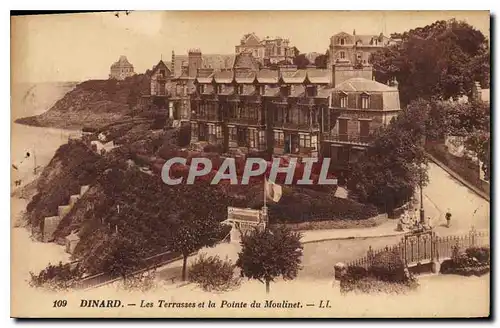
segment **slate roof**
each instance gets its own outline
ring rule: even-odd
[[[235,69],[241,69],[239,68],[248,69],[253,71],[257,71],[259,68],[259,64],[256,58],[254,58],[252,54],[246,52],[242,52],[235,56],[233,67]]]
[[[351,78],[335,86],[336,90],[348,92],[357,92],[355,91],[364,92],[379,92],[398,91],[393,87],[391,87],[373,80],[362,78]]]
[[[133,68],[133,65],[128,61],[127,57],[122,55],[123,56],[120,56],[119,60],[111,65],[112,68],[120,67]]]
[[[257,72],[257,79],[259,83],[268,84],[274,84],[278,83],[279,77],[278,71],[266,69],[263,69]]]
[[[281,78],[285,84],[295,84],[302,83],[304,82],[307,75],[307,70],[303,69],[299,69],[295,71],[287,71],[281,72]]]
[[[214,79],[216,83],[226,83],[228,84],[233,83],[234,75],[232,71],[219,71],[214,73]]]
[[[151,75],[154,75],[157,70],[161,68],[167,69],[166,70],[166,74],[167,76],[171,75],[171,71],[170,70],[162,60],[161,59],[155,67],[154,66],[152,73],[151,71]]]
[[[236,83],[249,84],[250,84],[254,83],[256,78],[257,74],[256,72],[248,71],[236,71],[235,74],[235,79]]]
[[[331,73],[329,70],[325,69],[319,69],[313,68],[315,69],[308,69],[307,72],[307,77],[310,82],[314,84],[329,84],[331,79]]]

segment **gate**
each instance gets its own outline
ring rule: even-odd
[[[432,231],[423,231],[421,232],[416,232],[407,234],[404,236],[402,241],[403,245],[403,260],[407,267],[417,265],[418,263],[422,264],[426,264],[431,262],[437,257],[436,250],[436,234]]]

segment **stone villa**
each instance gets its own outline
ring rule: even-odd
[[[112,79],[122,80],[135,74],[133,65],[127,60],[127,57],[122,55],[123,56],[120,56],[119,60],[111,65],[110,70],[109,78]]]

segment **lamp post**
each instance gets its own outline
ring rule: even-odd
[[[421,224],[425,224],[425,216],[423,204],[423,170],[425,169],[425,165],[426,164],[422,163],[420,169],[421,167],[420,176],[420,187],[419,185],[420,191],[420,222]]]

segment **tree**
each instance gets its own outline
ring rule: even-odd
[[[303,246],[300,241],[301,237],[300,233],[291,232],[287,227],[281,227],[270,230],[264,229],[256,229],[247,235],[243,235],[241,242],[242,247],[236,264],[241,270],[241,275],[250,279],[255,279],[266,284],[266,292],[269,293],[270,287],[270,282],[274,281],[277,277],[282,276],[284,280],[294,279],[301,268],[300,266]]]
[[[297,66],[297,68],[302,69],[306,68],[310,63],[309,59],[307,58],[305,54],[299,54],[293,58],[293,64]]]
[[[327,54],[322,54],[315,58],[314,63],[317,68],[319,68],[326,69],[327,67],[328,58]]]
[[[482,33],[466,23],[452,19],[448,21],[439,21],[421,28],[415,29],[396,35],[402,39],[402,43],[382,49],[372,55],[370,61],[374,67],[375,77],[377,81],[384,83],[394,78],[398,79],[401,102],[404,106],[419,98],[430,100],[432,98],[447,100],[451,97],[455,98],[470,94],[474,81],[478,81],[485,85],[489,84],[489,66],[490,59],[488,41]]]
[[[189,211],[183,211],[179,217],[179,221],[174,228],[174,232],[169,242],[170,249],[171,249],[175,252],[181,252],[183,259],[182,280],[185,282],[186,278],[187,258],[193,253],[204,247],[214,247],[224,236],[224,226],[211,216],[195,216],[193,212]]]
[[[487,179],[489,179],[490,173],[490,155],[491,151],[490,130],[490,107],[488,103],[479,101],[475,101],[464,103],[454,103],[438,101],[431,103],[435,113],[440,113],[434,115],[435,119],[434,125],[436,130],[439,129],[443,136],[454,136],[461,137],[464,143],[465,148],[477,154],[478,159],[483,163],[482,169]]]
[[[373,204],[386,211],[390,211],[406,202],[411,196],[416,186],[421,184],[425,185],[428,179],[427,174],[424,146],[426,131],[426,124],[429,111],[429,105],[427,101],[419,100],[414,102],[386,127],[376,131],[373,142],[364,155],[355,162],[351,164],[348,182],[349,189],[357,196],[360,201]]]

